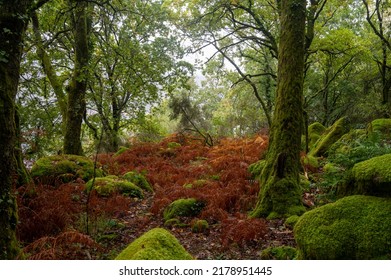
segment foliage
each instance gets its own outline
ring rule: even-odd
[[[390,199],[365,196],[349,196],[332,203],[307,212],[300,218],[294,228],[295,238],[297,242],[299,252],[298,259],[332,259],[336,260],[341,259],[387,259],[391,258],[390,230],[391,219],[389,214],[391,210],[391,203]]]
[[[171,233],[164,229],[160,228],[155,228],[145,233],[141,236],[135,240],[118,255],[115,259],[118,260],[189,260],[193,259],[191,255],[185,250],[175,237]]]
[[[90,258],[89,251],[95,250],[99,248],[98,244],[89,236],[75,231],[66,231],[61,233],[54,237],[48,237],[46,236],[39,239],[30,244],[23,249],[23,253],[27,259],[32,260],[68,260],[80,259],[83,252]]]
[[[253,243],[259,243],[261,239],[265,237],[267,230],[266,223],[264,219],[249,218],[238,217],[227,219],[223,220],[222,225],[222,244],[225,248],[230,245],[235,244],[242,246]]]

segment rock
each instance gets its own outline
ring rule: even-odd
[[[86,187],[87,192],[91,191],[92,188],[101,196],[107,197],[111,195],[116,192],[132,197],[143,198],[143,192],[141,188],[132,183],[125,180],[121,179],[113,175],[93,179],[87,182]]]
[[[141,236],[135,240],[122,251],[115,259],[118,260],[192,260],[193,258],[183,247],[175,237],[168,231],[164,229],[160,228],[155,228],[145,233]]]
[[[348,127],[346,118],[342,118],[338,120],[332,125],[332,126],[325,130],[308,154],[310,156],[318,157],[323,156],[327,154],[327,150],[329,149],[331,145],[337,141],[349,130]]]
[[[294,227],[294,233],[299,252],[297,258],[302,259],[334,260],[345,259],[391,259],[391,199],[368,196],[357,195],[343,198],[333,203],[328,204],[310,211],[302,215]]]
[[[311,149],[325,131],[326,129],[322,124],[318,122],[315,122],[308,126],[308,145],[309,149]]]
[[[166,221],[173,218],[180,217],[194,217],[198,215],[202,210],[205,205],[205,203],[201,201],[199,201],[193,198],[190,198],[186,199],[179,199],[175,201],[172,202],[164,211],[163,216],[165,221]]]
[[[385,154],[385,155],[374,157],[368,160],[360,162],[354,165],[349,175],[349,179],[346,180],[345,184],[338,189],[338,195],[347,195],[356,194],[371,195],[383,197],[391,197],[391,154]]]
[[[130,171],[121,176],[123,177],[122,178],[134,184],[140,188],[147,191],[152,192],[153,192],[153,188],[152,187],[149,183],[146,178],[143,174],[136,171]]]
[[[43,182],[47,183],[51,183],[59,181],[64,183],[69,182],[75,180],[79,178],[87,181],[91,179],[94,175],[94,162],[88,158],[82,156],[72,155],[55,155],[41,158],[35,162],[31,170],[31,175],[33,179]],[[96,168],[95,172],[97,177],[102,177],[104,173],[100,168]]]

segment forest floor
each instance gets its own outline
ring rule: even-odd
[[[260,259],[260,252],[265,248],[285,245],[295,247],[295,242],[291,228],[285,226],[283,220],[248,219],[248,214],[255,205],[259,188],[258,182],[252,179],[248,171],[248,166],[263,157],[268,144],[267,135],[259,135],[253,138],[237,139],[222,139],[212,147],[207,147],[200,141],[185,137],[173,136],[165,139],[159,143],[131,143],[130,148],[119,154],[102,154],[98,156],[98,161],[102,169],[108,174],[120,175],[133,170],[145,173],[148,180],[154,189],[153,193],[146,193],[143,199],[132,198],[117,194],[107,197],[99,197],[94,191],[89,198],[85,191],[85,182],[78,180],[65,184],[57,182],[48,182],[36,185],[33,192],[27,187],[18,188],[19,221],[18,235],[23,247],[24,257],[32,259],[112,259],[133,240],[152,228],[163,227],[171,231],[195,259]],[[162,213],[171,202],[180,198],[195,198],[203,201],[207,204],[196,218],[181,218],[181,225],[165,226]],[[209,228],[201,233],[192,233],[191,224],[198,219],[203,219],[209,222]]]

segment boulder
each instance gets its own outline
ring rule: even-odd
[[[127,196],[135,197],[139,198],[143,198],[143,190],[134,184],[125,180],[121,179],[113,175],[93,179],[87,182],[86,186],[87,192],[92,191],[92,187],[100,196],[107,197],[117,192]]]
[[[347,195],[356,194],[371,195],[383,197],[391,197],[391,154],[387,154],[379,156],[358,163],[354,165],[349,175],[349,179],[338,190],[339,195]]]
[[[179,199],[174,201],[169,205],[167,207],[164,211],[163,216],[165,221],[166,221],[173,218],[182,217],[194,217],[198,215],[202,210],[205,205],[205,203],[201,201],[199,201],[193,198],[189,198],[187,199]]]
[[[94,175],[94,162],[88,158],[82,156],[72,155],[55,155],[53,156],[43,157],[36,161],[31,170],[31,175],[33,179],[43,182],[47,183],[51,183],[59,181],[65,183],[80,178],[86,181],[90,180]],[[95,172],[96,177],[102,177],[104,172],[100,168],[96,168]]]
[[[115,259],[118,260],[192,260],[193,258],[184,248],[175,237],[168,231],[164,229],[160,228],[155,228],[145,233],[141,236],[135,240],[122,251]]]
[[[324,132],[313,146],[308,155],[311,156],[317,157],[324,156],[327,154],[327,150],[329,149],[331,145],[340,139],[344,134],[348,132],[348,127],[347,120],[345,117],[338,120],[330,127],[324,131]]]
[[[345,259],[391,259],[391,199],[368,196],[356,195],[343,198],[333,203],[328,204],[307,212],[301,216],[294,228],[294,233],[298,248],[298,259],[336,260]]]

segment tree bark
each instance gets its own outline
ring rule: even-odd
[[[280,14],[281,30],[279,46],[277,91],[275,112],[273,116],[269,147],[266,159],[266,164],[261,176],[259,198],[256,206],[250,215],[254,217],[264,217],[275,218],[283,216],[300,215],[305,211],[301,201],[301,195],[299,183],[301,137],[303,125],[303,107],[302,103],[303,93],[303,84],[305,49],[305,32],[306,0],[280,0]]]
[[[86,107],[85,95],[86,95],[88,76],[88,71],[90,52],[89,41],[91,25],[89,17],[88,1],[72,0],[70,4],[74,9],[72,22],[73,26],[75,41],[75,63],[72,78],[68,90],[67,114],[64,141],[64,153],[69,154],[82,155],[83,153],[81,140],[82,130],[82,122]]]
[[[28,10],[33,1],[9,1],[3,1],[0,10],[0,111],[0,205],[0,259],[13,259],[17,257],[19,250],[16,234],[17,216],[17,207],[15,197],[13,194],[13,187],[16,182],[17,176],[15,152],[16,143],[15,116],[15,100],[18,86],[20,70],[20,63],[23,45],[23,38],[27,27],[28,19]]]

